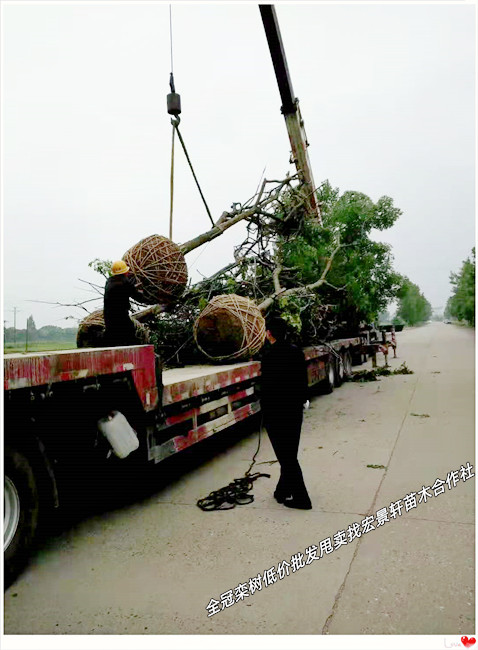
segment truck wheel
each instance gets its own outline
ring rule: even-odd
[[[344,378],[348,378],[352,376],[352,358],[351,354],[349,350],[346,350],[344,353],[343,358]]]
[[[35,538],[38,522],[39,502],[38,491],[33,470],[27,458],[21,452],[5,447],[4,465],[5,469],[4,474],[4,567],[5,589],[11,584],[24,567]]]
[[[340,355],[334,358],[335,382],[335,387],[340,387],[344,380],[345,375],[344,366],[343,353],[340,353]]]
[[[326,363],[326,376],[324,380],[320,383],[321,389],[322,394],[329,394],[333,392],[336,380],[335,377],[335,363],[332,359]]]

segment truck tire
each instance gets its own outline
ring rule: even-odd
[[[345,379],[345,373],[343,355],[342,350],[337,357],[334,357],[335,373],[335,387],[340,387]]]
[[[326,364],[326,377],[320,384],[322,394],[329,394],[333,392],[336,381],[335,374],[336,376],[335,369],[335,363],[333,359],[330,359]]]
[[[4,567],[5,589],[9,586],[24,568],[36,535],[38,525],[39,503],[38,489],[33,470],[28,459],[22,452],[6,447],[4,457]]]
[[[343,356],[343,357],[344,379],[348,378],[352,376],[352,356],[349,350],[345,350]]]

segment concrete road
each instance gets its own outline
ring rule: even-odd
[[[404,360],[415,374],[395,376],[364,384],[348,382],[329,396],[315,397],[304,421],[300,458],[314,507],[312,511],[294,511],[276,503],[272,495],[279,471],[267,436],[263,438],[256,468],[272,473],[271,479],[261,478],[254,485],[255,503],[225,512],[204,513],[196,507],[196,500],[244,473],[257,446],[257,435],[251,435],[153,494],[125,507],[85,519],[43,544],[26,571],[5,594],[5,634],[426,634],[457,635],[474,634],[474,511],[475,477],[468,478],[467,462],[474,466],[474,330],[438,323],[398,333],[399,358],[390,362],[397,368]],[[245,583],[249,595],[236,602],[226,593]],[[423,486],[430,487],[431,498],[412,508]],[[210,600],[224,602],[224,609],[208,617]],[[387,507],[389,521],[378,526],[376,512]],[[249,580],[260,575],[262,587],[253,593]],[[391,518],[390,503],[401,503],[401,514]],[[446,476],[458,469],[456,485]],[[360,536],[352,540],[354,522]],[[441,495],[436,479],[445,481]],[[284,572],[278,580],[279,564]]]

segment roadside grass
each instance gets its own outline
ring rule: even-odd
[[[9,343],[4,344],[4,354],[51,351],[72,349],[76,349],[76,341],[32,341],[26,346],[24,342],[15,344]]]

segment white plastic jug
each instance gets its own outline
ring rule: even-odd
[[[121,412],[113,411],[110,415],[98,421],[98,428],[108,440],[112,447],[114,454],[120,458],[124,458],[139,447],[139,442],[136,433],[130,425],[125,417]]]

